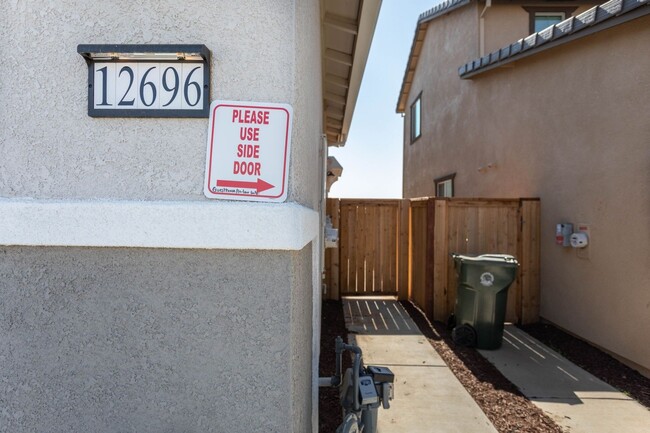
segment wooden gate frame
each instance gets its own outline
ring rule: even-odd
[[[521,265],[511,295],[516,297],[514,315],[509,319],[521,323],[536,323],[539,319],[540,297],[540,202],[538,198],[503,199],[422,198],[417,199],[376,200],[327,199],[327,213],[331,216],[334,227],[341,229],[340,212],[341,201],[345,204],[395,203],[398,211],[395,248],[397,295],[400,300],[412,299],[431,320],[445,321],[454,307],[456,278],[450,253],[448,240],[450,230],[448,217],[450,207],[475,206],[501,207],[516,209],[517,223],[516,251],[512,251]],[[326,287],[325,298],[340,299],[340,252],[338,248],[326,249],[326,265],[324,282]],[[424,269],[424,280],[416,273],[417,269]],[[422,224],[422,214],[426,215],[426,223]],[[422,237],[427,244],[422,246]]]

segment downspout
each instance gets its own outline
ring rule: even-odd
[[[483,57],[485,54],[485,27],[484,18],[487,11],[491,6],[491,0],[486,0],[486,3],[480,15],[479,30],[479,49],[480,57]]]

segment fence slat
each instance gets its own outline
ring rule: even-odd
[[[336,300],[340,300],[340,288],[339,284],[340,274],[339,260],[340,256],[341,240],[339,240],[338,248],[333,248],[329,249],[330,265],[330,273],[329,271],[330,278],[328,286],[330,299]],[[339,239],[341,238],[340,211],[340,199],[328,199],[328,206],[329,214],[331,218],[333,227],[339,229]]]
[[[341,293],[349,293],[351,290],[353,274],[352,269],[354,269],[354,256],[351,252],[350,247],[354,236],[352,226],[354,221],[352,213],[354,209],[351,205],[343,205],[343,201],[341,201],[341,219],[343,232],[341,236],[342,248],[341,262],[343,263],[341,279]]]
[[[364,279],[366,292],[371,293],[375,293],[374,278],[374,259],[376,252],[377,228],[378,220],[376,216],[377,207],[373,206],[365,206],[364,208],[366,213],[365,217],[364,238],[364,265],[365,265],[363,277]]]
[[[408,281],[408,244],[409,240],[408,236],[410,228],[409,225],[409,200],[404,199],[399,201],[398,238],[399,236],[397,256],[398,280],[398,296],[400,300],[406,300],[409,298]]]
[[[365,223],[366,215],[366,208],[360,204],[356,204],[355,222],[354,255],[356,260],[355,281],[355,291],[365,293],[366,289],[365,279],[366,273],[365,265],[366,265],[365,257],[366,243],[366,227]]]
[[[435,222],[434,235],[435,239],[434,254],[434,279],[433,320],[442,321],[446,321],[449,314],[447,303],[447,290],[449,257],[448,228],[447,224],[448,210],[448,200],[436,200],[435,205]]]
[[[413,203],[412,212],[412,224],[413,230],[411,235],[412,243],[411,255],[412,255],[411,263],[412,269],[411,268],[412,281],[411,288],[415,302],[425,311],[426,305],[426,300],[425,296],[426,290],[426,213],[426,201]]]
[[[540,286],[540,202],[537,200],[522,200],[522,207],[521,211],[522,217],[522,243],[521,262],[522,300],[521,323],[526,324],[535,323],[539,321]]]
[[[432,320],[445,321],[454,308],[457,280],[450,252],[469,254],[502,253],[515,255],[521,263],[520,271],[509,291],[507,310],[507,320],[531,323],[539,319],[539,199],[432,199],[426,198],[394,200],[352,199],[328,200],[328,212],[335,227],[339,228],[339,248],[326,251],[326,282],[329,296],[335,299],[343,295],[359,295],[382,294],[398,295],[400,299],[411,299],[423,309]]]
[[[424,306],[424,311],[428,318],[433,316],[434,302],[434,260],[435,238],[435,222],[436,198],[430,198],[427,202],[426,210],[425,247],[426,252],[425,267],[425,283]]]

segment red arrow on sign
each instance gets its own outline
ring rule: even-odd
[[[274,187],[274,186],[258,178],[255,182],[238,181],[224,180],[217,180],[217,186],[225,187],[242,188],[256,189],[258,193],[265,191]]]

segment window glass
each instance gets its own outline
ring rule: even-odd
[[[435,184],[436,193],[436,197],[454,197],[454,185],[455,173],[450,175],[440,178],[434,180]]]
[[[439,197],[452,197],[452,181],[450,180],[446,180],[448,181],[441,182],[437,184],[437,189],[436,196]]]
[[[538,32],[546,28],[555,24],[559,23],[565,19],[565,14],[561,12],[535,12],[534,32]]]
[[[410,114],[411,120],[411,142],[420,137],[421,133],[421,98],[420,95],[411,106]]]

